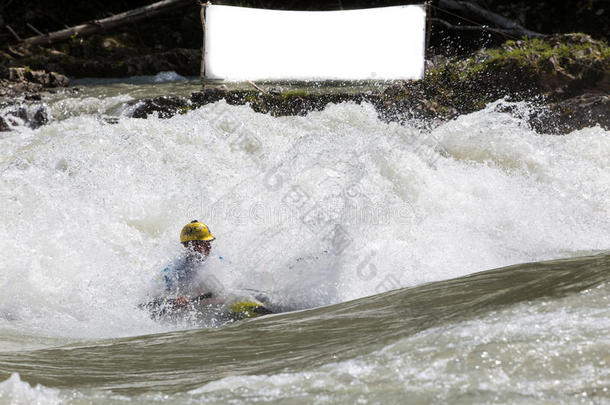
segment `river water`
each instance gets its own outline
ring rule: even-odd
[[[288,402],[293,403],[608,403],[610,399],[610,133],[596,126],[560,136],[535,133],[522,119],[506,113],[504,100],[431,129],[414,120],[401,124],[380,121],[371,105],[340,104],[300,117],[273,117],[220,101],[169,119],[129,119],[135,100],[161,94],[188,94],[198,88],[194,81],[149,84],[146,79],[129,83],[86,83],[78,93],[45,96],[51,123],[35,130],[21,126],[0,135],[0,403],[23,404]],[[178,238],[181,227],[194,218],[208,223],[215,237],[214,252],[225,260],[207,265],[207,278],[228,291],[249,288],[264,291],[285,313],[220,326],[188,322],[166,323],[153,320],[138,307],[157,272],[180,253]],[[527,104],[510,104],[511,109],[528,113]]]

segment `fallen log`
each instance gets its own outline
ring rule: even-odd
[[[83,36],[116,28],[128,23],[131,23],[150,18],[168,11],[198,4],[193,0],[165,0],[121,13],[102,19],[90,21],[82,24],[46,34],[26,38],[23,43],[31,45],[39,45],[55,43],[69,39],[74,36]]]
[[[462,13],[468,13],[482,19],[487,22],[493,24],[502,29],[507,34],[518,37],[539,38],[545,37],[546,35],[527,29],[514,21],[493,12],[484,9],[470,2],[454,0],[438,0],[436,7],[442,10],[447,10],[458,11]]]

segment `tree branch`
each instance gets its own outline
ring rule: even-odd
[[[169,10],[176,9],[196,4],[193,0],[164,0],[149,5],[131,10],[103,19],[90,21],[83,24],[47,34],[26,38],[23,42],[31,45],[50,44],[68,39],[74,35],[78,35],[82,36],[119,27],[125,24],[147,19],[163,13]]]
[[[5,26],[10,33],[18,40],[16,41],[22,41],[22,40],[18,34],[7,24]]]
[[[478,17],[501,28],[504,32],[506,34],[517,36],[525,36],[533,38],[538,38],[545,37],[545,35],[540,33],[529,30],[515,22],[500,15],[484,9],[472,3],[463,1],[453,0],[438,0],[438,8],[443,9],[469,13]]]
[[[454,25],[444,20],[436,18],[430,18],[430,22],[438,23],[449,29],[453,30],[462,31],[489,31],[494,32],[505,35],[512,33],[512,31],[504,29],[494,28],[485,25],[481,26],[476,26]]]

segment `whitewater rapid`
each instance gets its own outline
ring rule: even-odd
[[[128,117],[132,95],[85,97],[75,96],[50,103],[51,123],[36,130],[21,127],[0,135],[0,322],[5,348],[46,346],[58,339],[99,339],[168,331],[177,326],[159,325],[137,308],[154,276],[181,251],[177,238],[182,226],[194,218],[206,222],[216,237],[214,252],[226,258],[231,265],[209,264],[209,277],[226,289],[245,287],[266,291],[276,300],[296,309],[337,303],[406,286],[447,279],[510,264],[582,255],[607,249],[610,244],[610,133],[596,126],[561,136],[534,133],[523,120],[500,111],[503,101],[428,130],[420,122],[384,123],[371,105],[339,104],[301,117],[274,117],[253,112],[248,106],[231,106],[222,101],[169,119]],[[526,104],[513,104],[513,108],[528,109]]]

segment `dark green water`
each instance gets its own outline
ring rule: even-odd
[[[609,308],[610,254],[578,258],[512,266],[459,278],[395,291],[326,307],[240,322],[215,330],[191,330],[121,339],[114,339],[40,350],[0,353],[0,376],[4,379],[16,372],[28,383],[60,388],[60,398],[74,391],[84,393],[83,399],[104,401],[121,395],[146,401],[155,399],[151,392],[164,393],[168,400],[182,401],[186,398],[225,400],[267,398],[271,386],[279,399],[294,391],[300,401],[352,401],[361,397],[383,403],[395,401],[400,394],[412,395],[415,403],[450,399],[486,403],[498,398],[510,402],[535,403],[542,399],[576,403],[581,397],[599,401],[608,400]],[[487,382],[478,379],[485,373]]]

